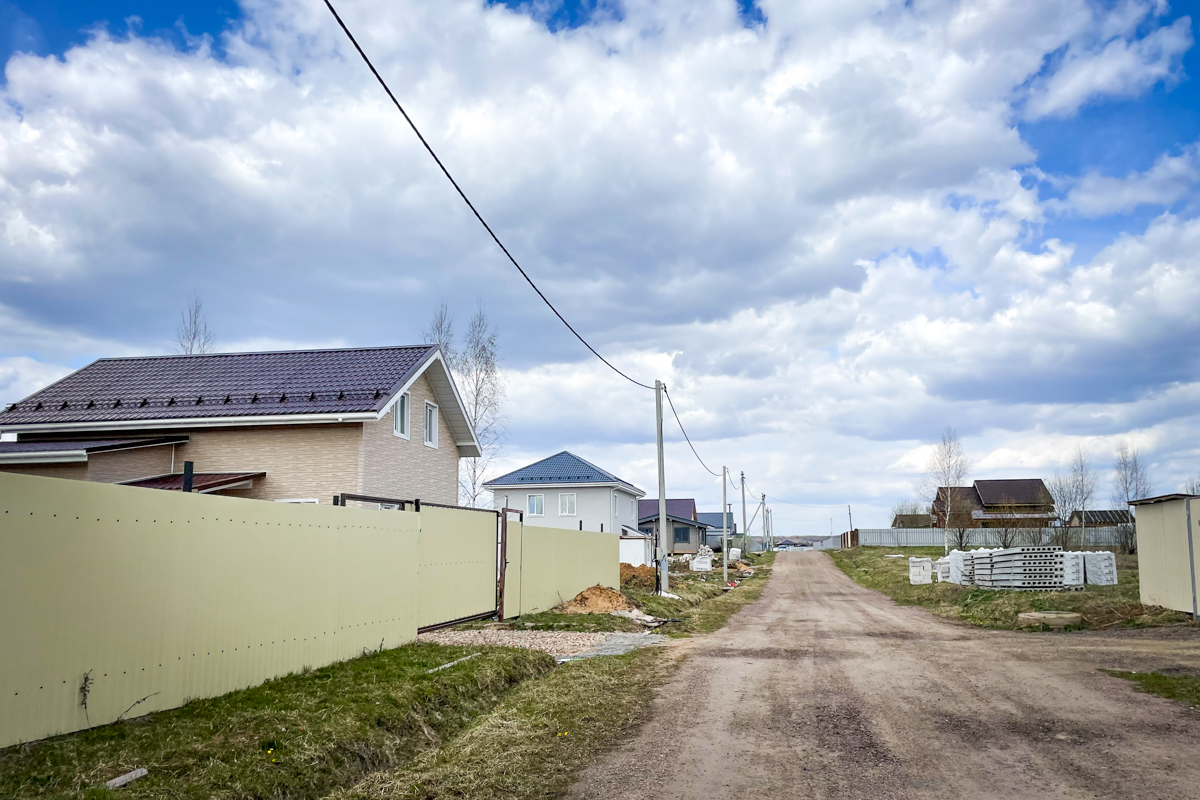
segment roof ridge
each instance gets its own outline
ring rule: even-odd
[[[260,355],[310,354],[317,353],[352,352],[363,352],[392,350],[437,348],[437,344],[417,344],[413,345],[394,345],[363,347],[322,348],[248,351],[213,353],[171,354],[162,354],[127,356],[108,356],[95,359],[92,364],[101,362],[116,361],[183,359],[214,358]]]

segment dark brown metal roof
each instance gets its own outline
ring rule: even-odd
[[[1129,510],[1086,510],[1085,515],[1085,524],[1089,526],[1102,527],[1133,523],[1133,518]],[[1080,511],[1074,511],[1067,523],[1072,526],[1079,525]]]
[[[107,422],[189,418],[352,413],[378,411],[401,385],[435,353],[436,345],[394,347],[100,359],[0,412],[0,427],[35,424]]]
[[[193,473],[193,492],[210,491],[266,476],[267,472],[252,472],[248,473]],[[123,485],[128,486],[166,490],[182,491],[184,475],[180,474],[171,474],[130,482]]]
[[[1044,505],[1053,503],[1052,497],[1040,478],[1023,479],[978,480],[973,483],[983,504],[987,506],[1000,505]]]

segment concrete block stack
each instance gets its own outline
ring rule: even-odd
[[[944,556],[933,562],[933,573],[939,582],[945,583],[950,581],[950,560],[948,556]]]
[[[1063,550],[1057,546],[1023,546],[989,551],[985,557],[977,556],[973,559],[975,563],[975,583],[981,587],[1033,591],[1054,591],[1063,589],[1065,573],[1065,560]]]
[[[1117,576],[1115,554],[1111,552],[1087,552],[1082,554],[1084,561],[1086,583],[1094,585],[1117,585]]]
[[[1064,563],[1063,583],[1065,588],[1082,589],[1085,581],[1085,553],[1068,551],[1063,553]]]
[[[914,585],[927,584],[932,584],[933,562],[931,558],[925,557],[909,557],[909,570],[910,584]]]

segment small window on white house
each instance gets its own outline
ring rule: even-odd
[[[530,516],[544,516],[544,495],[539,494],[535,495],[527,495],[527,511]]]
[[[410,438],[410,394],[404,393],[396,402],[394,408],[394,434],[398,436],[406,439]]]
[[[576,493],[559,493],[559,516],[574,516],[577,514],[576,505]]]
[[[438,407],[432,403],[426,402],[425,405],[424,428],[424,443],[428,446],[435,448],[438,446]]]

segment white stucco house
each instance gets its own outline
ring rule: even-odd
[[[646,535],[637,528],[638,500],[646,495],[643,490],[567,451],[564,451],[489,481],[485,485],[493,494],[494,508],[508,507],[524,511],[526,524],[538,526],[610,532],[622,536],[622,561],[626,561],[627,548],[631,557],[634,549],[645,552]],[[636,563],[646,563],[644,554]]]

